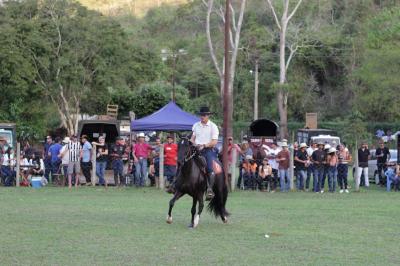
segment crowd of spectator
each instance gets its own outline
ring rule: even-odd
[[[167,183],[172,183],[177,171],[177,152],[178,148],[173,135],[168,135],[164,144],[160,138],[156,138],[153,145],[149,144],[144,133],[138,133],[132,144],[122,138],[117,138],[114,144],[106,143],[105,137],[100,136],[97,142],[90,143],[87,136],[83,135],[80,139],[74,135],[60,139],[47,136],[43,151],[36,151],[26,143],[21,154],[21,185],[29,187],[31,176],[41,176],[43,184],[53,181],[62,179],[61,185],[65,185],[78,187],[81,183],[87,185],[92,185],[92,151],[95,146],[96,175],[99,185],[107,186],[110,182],[117,186],[134,185],[141,187],[148,185],[157,185],[160,166],[160,146],[164,147],[164,173]],[[239,145],[234,143],[233,138],[229,138],[228,153],[230,165],[234,163],[232,155],[234,151],[238,154],[239,176],[237,183],[238,188],[248,190],[274,191],[288,192],[292,181],[298,191],[312,191],[316,193],[324,193],[326,180],[328,184],[328,191],[334,193],[339,186],[339,193],[350,193],[350,188],[348,181],[349,170],[353,159],[347,147],[342,143],[338,145],[331,145],[320,142],[313,143],[309,146],[305,143],[292,143],[293,158],[290,157],[289,146],[285,139],[278,143],[265,141],[255,144],[245,140]],[[399,190],[400,180],[400,166],[389,164],[390,156],[389,150],[381,140],[375,152],[378,176],[380,185]],[[1,165],[0,171],[1,183],[5,186],[11,186],[15,180],[15,169],[16,159],[14,150],[5,143],[5,139],[0,137]],[[355,187],[363,186],[370,187],[368,171],[371,154],[367,143],[363,142],[358,151],[358,164],[354,169]],[[105,173],[107,168],[113,170],[114,182],[107,181]],[[290,162],[292,158],[294,165],[294,176],[290,175]]]

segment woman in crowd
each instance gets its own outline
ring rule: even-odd
[[[328,178],[329,192],[333,193],[334,192],[335,192],[337,180],[337,171],[338,161],[338,157],[336,153],[337,152],[336,148],[332,147],[328,150],[327,162],[328,172]]]
[[[340,193],[344,192],[349,193],[348,186],[348,179],[347,181],[348,175],[348,165],[351,161],[352,160],[351,156],[349,152],[345,147],[343,143],[339,145],[338,160],[338,165],[337,169],[338,173],[338,181],[340,188]]]
[[[243,142],[240,147],[239,160],[239,176],[237,186],[239,188],[241,188],[241,186],[243,175],[243,167],[242,167],[245,160],[246,156],[253,156],[253,152],[249,145],[250,144],[246,141],[243,141]]]
[[[268,158],[264,158],[263,161],[262,165],[259,166],[258,175],[258,185],[260,190],[264,192],[265,191],[267,191],[268,187],[268,182],[270,191],[274,192],[273,181],[273,177],[272,168],[269,164]]]

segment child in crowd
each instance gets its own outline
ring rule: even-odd
[[[274,192],[273,183],[273,177],[272,168],[268,161],[268,158],[264,158],[263,161],[262,165],[259,166],[258,175],[258,185],[260,190],[263,191],[267,191],[268,187],[268,182],[269,184],[269,188],[271,192]]]

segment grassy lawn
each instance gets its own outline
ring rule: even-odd
[[[299,192],[285,193],[239,192],[231,193],[228,200],[228,210],[233,214],[226,226],[206,213],[202,214],[199,227],[193,231],[189,229],[191,199],[187,196],[178,201],[173,211],[174,223],[168,226],[165,221],[170,195],[151,188],[144,189],[128,188],[124,189],[82,188],[71,191],[61,188],[48,187],[38,190],[27,188],[0,188],[0,265],[208,265],[354,265],[400,265],[400,193],[388,193],[374,188],[359,193],[341,194],[320,194]],[[271,235],[266,239],[265,234]]]

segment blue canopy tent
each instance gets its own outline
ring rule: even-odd
[[[154,113],[141,119],[135,120],[131,123],[131,131],[191,131],[194,123],[195,123],[201,120],[197,117],[184,111],[172,101]]]

